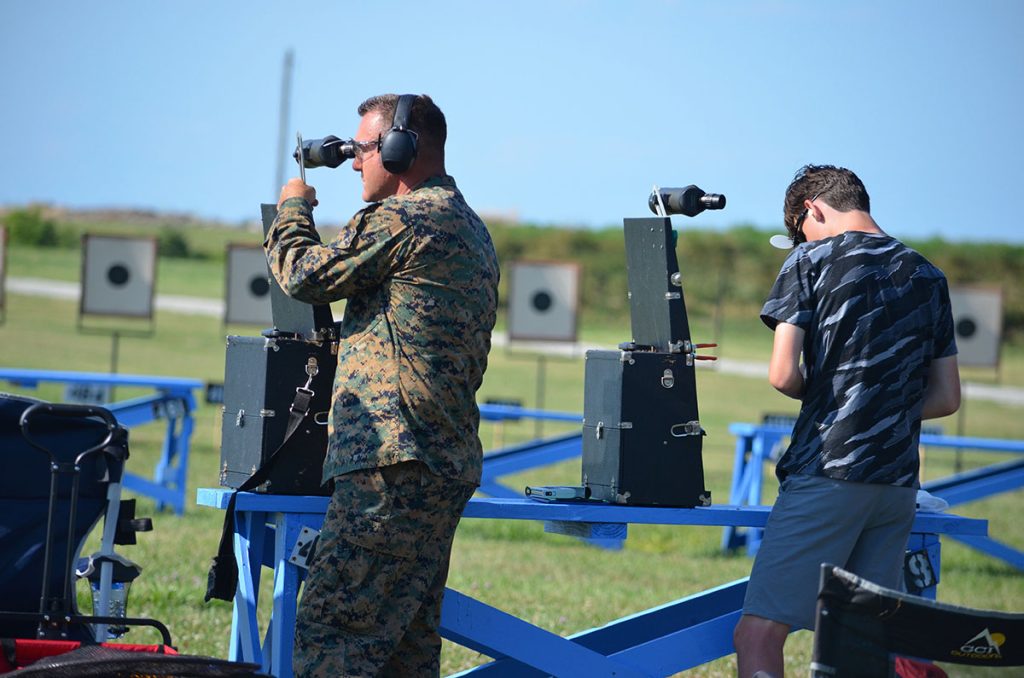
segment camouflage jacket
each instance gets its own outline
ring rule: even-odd
[[[410,193],[372,204],[357,213],[330,244],[323,244],[314,226],[309,205],[302,197],[285,200],[264,244],[272,273],[288,295],[308,303],[322,304],[346,299],[332,403],[324,481],[356,469],[384,466],[417,459],[442,476],[479,484],[483,450],[478,436],[479,412],[475,398],[485,370],[496,313],[499,268],[487,227],[467,204],[451,176],[437,176],[426,181]]]

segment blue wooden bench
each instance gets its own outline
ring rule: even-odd
[[[567,675],[608,676],[663,676],[682,671],[732,653],[732,630],[739,616],[747,579],[742,579],[564,638],[452,589],[447,589],[442,612],[442,636],[495,659],[465,673],[473,675],[528,676]],[[255,662],[279,678],[291,678],[291,656],[297,597],[304,571],[289,559],[303,527],[320,529],[329,498],[240,493],[237,499],[234,544],[240,579],[234,603],[229,659]],[[629,507],[600,503],[544,503],[526,499],[474,498],[468,504],[463,518],[540,520],[550,532],[577,534],[583,529],[613,526],[624,532],[628,523],[713,526],[764,526],[769,509],[762,506],[717,506],[688,509]],[[985,536],[988,522],[945,514],[919,513],[913,528],[911,548],[925,551],[937,575],[941,564],[939,535]],[[271,618],[264,638],[259,635],[257,616],[262,566],[273,569],[274,587]],[[203,488],[198,491],[198,504],[225,510],[231,491],[218,488]],[[934,584],[922,592],[934,598]]]

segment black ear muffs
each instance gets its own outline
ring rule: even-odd
[[[383,134],[380,143],[380,151],[382,163],[385,169],[392,174],[400,174],[405,172],[412,166],[417,154],[417,134],[407,128],[411,111],[417,95],[404,94],[399,97],[390,130]]]

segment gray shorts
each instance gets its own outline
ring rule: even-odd
[[[901,588],[904,555],[916,508],[916,489],[910,488],[850,482],[815,476],[791,475],[781,484],[779,496],[772,509],[752,570],[744,602],[743,613],[781,622],[795,628],[813,629],[821,563],[838,565],[874,583],[890,588]]]

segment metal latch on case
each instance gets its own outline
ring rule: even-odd
[[[698,435],[704,435],[704,431],[700,425],[699,421],[696,420],[684,423],[676,424],[671,427],[670,432],[673,437],[684,437]]]
[[[671,369],[665,369],[662,376],[660,380],[662,387],[669,389],[673,388],[674,384],[674,375]]]

